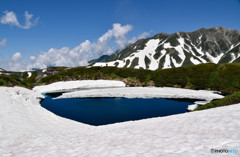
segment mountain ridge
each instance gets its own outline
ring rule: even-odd
[[[227,63],[240,62],[240,30],[232,30],[225,27],[219,26],[217,27],[205,28],[201,28],[195,31],[191,32],[183,32],[181,31],[170,34],[166,33],[160,33],[153,36],[145,39],[141,39],[130,45],[118,52],[106,57],[102,60],[92,64],[92,66],[107,66],[126,67],[130,67],[138,69],[147,69],[151,70],[171,68],[191,65],[195,65],[205,63]]]

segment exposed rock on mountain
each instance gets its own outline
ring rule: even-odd
[[[138,40],[137,42],[128,46],[124,49],[105,58],[102,61],[94,63],[93,66],[106,66],[127,67],[148,69],[152,70],[194,65],[205,63],[225,63],[240,62],[240,31],[236,30],[232,30],[224,27],[215,27],[207,29],[202,28],[196,31],[192,32],[177,32],[173,34],[161,33],[154,36],[150,38]]]

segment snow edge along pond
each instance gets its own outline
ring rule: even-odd
[[[111,80],[81,80],[79,81],[61,81],[53,83],[47,85],[37,86],[33,88],[33,91],[36,91],[41,93],[45,93],[49,92],[51,93],[56,92],[69,91],[83,89],[100,88],[110,88],[121,87],[125,87],[126,85],[125,83],[121,81]]]
[[[199,99],[203,101],[196,101],[193,105],[189,105],[187,109],[191,111],[195,109],[200,105],[204,105],[214,99],[220,99],[225,97],[219,94],[216,94],[216,91],[198,90],[184,89],[180,88],[166,87],[126,87],[125,83],[121,81],[111,80],[83,80],[79,81],[65,81],[67,82],[62,81],[46,85],[38,86],[34,87],[33,90],[42,93],[67,92],[55,99],[62,98],[82,98],[86,97],[90,98],[97,97],[114,97],[137,98],[160,98],[195,99]],[[83,89],[85,90],[78,90]]]
[[[70,81],[62,82],[64,81],[53,83],[48,85],[38,86],[34,87],[33,90],[43,93],[66,92],[60,96],[55,99],[62,98],[82,98],[86,97],[90,98],[97,97],[110,97],[110,98],[114,97],[137,98],[160,98],[195,99],[199,99],[204,101],[197,101],[192,105],[188,105],[188,110],[192,110],[196,109],[199,105],[203,105],[209,102],[214,99],[220,99],[225,97],[219,94],[216,94],[216,91],[198,90],[184,89],[180,88],[166,87],[126,87],[125,83],[121,81],[109,80],[84,80],[80,81]],[[84,90],[78,90],[80,89],[86,89]]]
[[[153,118],[136,121],[131,121],[103,126],[95,127],[87,125],[60,117],[42,108],[39,102],[39,98],[43,97],[41,93],[20,87],[0,87],[0,154],[3,156],[15,156],[24,157],[40,156],[45,157],[58,155],[59,156],[107,156],[108,153],[114,156],[184,156],[188,157],[193,156],[211,156],[211,149],[240,149],[240,123],[239,125],[240,117],[239,112],[240,108],[240,104],[216,108],[200,111],[163,117]],[[215,154],[218,156],[222,154]]]

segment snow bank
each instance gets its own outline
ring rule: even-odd
[[[37,91],[41,93],[47,92],[62,91],[70,90],[74,89],[83,88],[94,88],[117,87],[122,87],[126,86],[124,82],[120,81],[110,80],[82,80],[80,81],[68,81],[64,82],[62,81],[50,84],[49,85],[37,86],[32,89],[35,91]]]
[[[182,156],[186,157],[197,156],[229,156],[235,154],[212,154],[210,149],[240,149],[240,116],[239,112],[240,108],[240,104],[206,110],[150,119],[120,123],[97,127],[86,125],[59,117],[46,110],[40,106],[38,97],[42,97],[40,93],[19,87],[15,88],[0,87],[0,152],[1,156],[13,156],[26,157],[39,156],[43,157],[56,156],[66,157],[77,156],[166,156],[175,157]]]
[[[137,98],[179,98],[198,99],[207,100],[209,101],[213,99],[218,99],[223,98],[223,96],[218,94],[215,94],[214,91],[198,90],[194,90],[177,88],[163,87],[164,88],[158,87],[122,87],[120,88],[112,88],[98,89],[94,89],[84,90],[66,93],[62,93],[64,94],[58,97],[59,98],[72,98],[93,97],[116,97]]]
[[[191,111],[195,110],[198,106],[203,105],[204,105],[210,102],[212,100],[207,100],[203,101],[195,101],[194,104],[190,105],[189,104],[187,110]]]
[[[0,142],[2,137],[8,137],[17,136],[25,134],[32,134],[36,132],[42,132],[56,128],[60,129],[62,126],[64,127],[77,125],[81,126],[80,123],[73,124],[74,122],[70,120],[59,117],[41,107],[40,104],[40,100],[45,97],[39,93],[24,88],[18,87],[0,87]]]
[[[194,104],[192,105],[188,105],[188,106],[187,110],[191,111],[195,110],[198,106],[198,104]]]

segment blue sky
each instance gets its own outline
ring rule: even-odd
[[[14,13],[17,19],[18,23],[0,21],[0,67],[12,70],[21,70],[35,66],[43,68],[48,64],[53,63],[53,65],[77,66],[86,64],[86,60],[98,57],[105,53],[112,53],[115,49],[122,48],[122,44],[128,44],[142,37],[151,36],[160,32],[173,33],[177,31],[193,31],[203,27],[207,28],[217,26],[224,26],[233,29],[240,29],[239,17],[240,13],[240,0],[234,0],[161,0],[89,0],[85,1],[69,0],[34,0],[0,0],[0,16],[1,20],[7,13]],[[33,15],[28,24],[26,22],[26,10],[29,16]],[[103,42],[99,42],[100,37],[104,37],[104,33],[107,39]],[[65,57],[67,61],[59,61]],[[73,56],[68,58],[69,53]],[[37,62],[41,59],[46,61]],[[32,60],[28,59],[32,55]],[[69,63],[74,62],[74,64]]]

